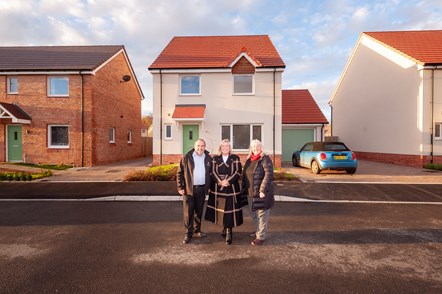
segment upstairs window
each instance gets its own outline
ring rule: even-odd
[[[7,80],[7,93],[10,94],[18,94],[18,78],[16,77],[8,77]]]
[[[200,95],[201,91],[200,90],[200,76],[198,75],[184,75],[180,77],[180,94],[183,95]]]
[[[69,96],[69,81],[68,77],[49,77],[48,80],[48,96],[67,97]]]
[[[254,94],[254,80],[253,75],[235,75],[233,76],[233,80],[234,86],[233,93],[237,95],[242,95],[247,94],[249,95]]]

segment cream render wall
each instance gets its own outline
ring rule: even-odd
[[[163,133],[162,150],[163,154],[182,154],[182,124],[200,124],[200,136],[206,140],[208,150],[213,153],[217,152],[218,145],[221,140],[221,124],[262,124],[262,140],[266,153],[273,154],[273,72],[256,72],[255,74],[255,95],[233,95],[233,77],[231,72],[211,72],[201,73],[201,96],[180,96],[179,90],[180,73],[170,73],[162,74],[162,94],[163,98],[162,115],[162,122],[163,126],[168,123],[172,125],[172,140],[164,140],[164,128]],[[206,104],[205,119],[201,122],[178,122],[171,118],[176,104]],[[154,154],[160,154],[160,74],[153,72],[153,89],[154,101],[153,105],[154,121]],[[275,154],[281,154],[281,72],[275,72],[275,93],[276,97],[275,110],[276,114],[275,121]],[[247,153],[245,152],[235,151],[237,153]]]
[[[419,155],[423,152],[427,152],[428,142],[423,143],[424,136],[421,131],[428,127],[428,119],[423,117],[420,110],[428,108],[428,97],[422,96],[425,87],[422,83],[421,73],[415,64],[396,53],[379,47],[370,40],[362,38],[357,46],[332,100],[332,133],[347,144],[352,150],[364,152],[372,152]]]

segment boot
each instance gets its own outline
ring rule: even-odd
[[[226,243],[227,245],[231,245],[232,241],[232,228],[226,228]]]
[[[224,239],[226,236],[226,228],[224,227],[221,234]]]

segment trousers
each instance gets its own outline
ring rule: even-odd
[[[192,236],[193,232],[197,232],[201,231],[201,222],[203,213],[205,198],[205,190],[204,186],[194,186],[193,191],[193,196],[185,195],[183,197],[183,218],[185,230],[188,236]]]

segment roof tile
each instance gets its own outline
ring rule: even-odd
[[[326,118],[318,106],[316,102],[310,93],[308,89],[298,89],[294,90],[282,90],[282,124],[298,124],[319,123],[329,124]]]
[[[247,36],[202,36],[174,37],[148,69],[173,69],[196,68],[226,68],[240,54],[246,50],[248,55],[258,62],[257,63],[263,67],[285,67],[285,65],[276,49],[270,39],[267,35],[251,35]]]
[[[396,31],[374,32],[365,32],[364,34],[400,53],[420,64],[442,64],[442,30],[423,30],[421,31]]]
[[[196,118],[200,119],[204,118],[204,115],[206,106],[204,105],[175,105],[175,109],[173,113],[172,118],[177,119],[181,119],[186,118],[184,119],[192,118]]]

